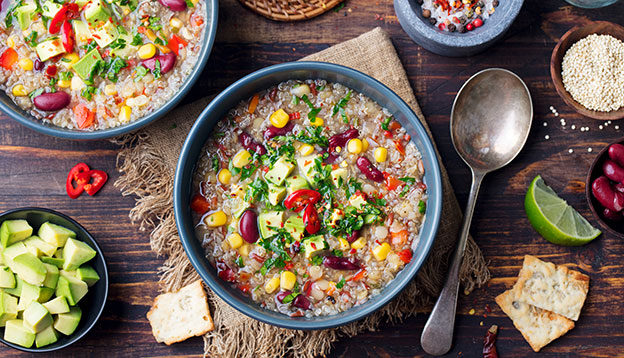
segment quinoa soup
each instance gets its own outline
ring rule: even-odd
[[[426,207],[427,187],[422,181],[424,170],[421,155],[408,134],[388,111],[369,98],[342,85],[321,80],[294,81],[290,80],[242,101],[218,123],[205,145],[193,177],[194,192],[191,201],[196,234],[220,278],[247,294],[262,307],[291,316],[316,316],[333,315],[365,302],[371,297],[380,293],[411,260],[413,248],[417,246]]]
[[[132,122],[151,113],[169,101],[187,79],[197,62],[204,34],[205,0],[3,0],[0,13],[0,87],[21,108],[39,120],[64,128],[91,131],[115,127]]]

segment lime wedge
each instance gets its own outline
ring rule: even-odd
[[[548,241],[555,244],[567,246],[578,246],[583,245],[591,241],[601,234],[601,231],[595,228],[582,216],[555,193],[552,188],[548,187],[539,174],[532,182],[529,187],[525,199],[525,208],[527,216],[532,226]]]

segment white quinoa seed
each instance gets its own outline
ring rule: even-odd
[[[587,149],[588,152],[592,152],[592,148],[590,147],[588,148]]]
[[[573,149],[569,149],[568,151],[571,155],[573,153]]]
[[[573,124],[571,127],[572,130],[575,130],[576,128],[575,124],[574,126]]]
[[[580,40],[571,46],[565,55],[562,64],[562,79],[565,88],[575,100],[588,109],[605,112],[615,111],[624,106],[624,43],[609,35],[602,35],[592,34]]]
[[[619,128],[619,125],[615,125],[614,129],[615,128],[617,130],[619,130],[620,126]]]
[[[545,139],[548,140],[550,138],[549,135],[545,135]]]
[[[547,126],[547,122],[543,122],[543,126],[546,127]]]

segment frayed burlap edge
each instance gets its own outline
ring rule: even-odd
[[[375,330],[384,319],[393,322],[426,310],[431,306],[441,287],[454,240],[447,237],[443,240],[437,239],[428,258],[415,278],[398,297],[377,312],[359,321],[338,328],[320,331],[302,331],[281,329],[248,318],[237,312],[208,289],[208,294],[216,329],[204,336],[204,355],[212,357],[269,358],[288,356],[310,358],[328,354],[332,343],[341,337],[350,337],[367,330]],[[151,246],[156,255],[167,257],[160,271],[163,291],[173,291],[199,278],[186,256],[178,235],[174,219],[172,194],[174,177],[175,160],[183,142],[163,153],[161,132],[175,123],[179,133],[187,133],[192,123],[173,122],[177,117],[174,110],[170,118],[136,134],[124,136],[114,141],[122,147],[117,159],[117,167],[122,174],[115,184],[126,195],[137,196],[136,205],[130,212],[131,220],[140,224],[141,230],[152,230],[150,237]],[[470,238],[461,272],[461,282],[467,292],[489,280],[489,275],[484,258],[475,242]],[[398,59],[389,40],[383,31],[376,29],[360,37],[337,46],[346,46],[366,36],[366,43],[378,44],[382,52],[389,53]],[[446,172],[443,167],[444,191],[451,191],[453,200],[445,200],[445,211],[454,213],[453,224],[459,230],[461,211],[454,197]],[[391,84],[389,86],[403,97],[422,118],[422,114],[415,100],[410,101],[411,87],[406,95]],[[332,63],[331,48],[318,55],[321,59]],[[202,108],[208,100],[203,100],[188,106]],[[405,76],[396,80],[410,85]],[[356,69],[358,64],[345,64]],[[370,63],[365,58],[358,61]]]

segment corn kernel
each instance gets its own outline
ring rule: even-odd
[[[251,159],[251,154],[246,150],[241,150],[233,157],[232,161],[232,165],[237,168],[241,168],[245,166],[250,163]]]
[[[372,250],[373,252],[374,257],[379,261],[381,261],[385,260],[390,252],[391,248],[389,244],[385,242],[380,245],[376,247]]]
[[[353,154],[358,154],[362,152],[363,145],[361,140],[357,138],[356,138],[349,140],[347,144],[347,151]]]
[[[350,244],[349,243],[346,239],[342,238],[339,238],[338,240],[340,244],[340,249],[342,250],[346,250],[350,248]]]
[[[28,93],[25,88],[22,84],[17,84],[19,85],[15,85],[12,89],[12,94],[15,96],[26,96]]]
[[[281,108],[276,111],[270,115],[269,119],[272,125],[278,128],[282,128],[286,126],[288,124],[289,120],[289,115]]]
[[[475,12],[478,16],[479,15],[482,13],[481,7],[477,7],[475,10]]]
[[[366,244],[366,240],[364,237],[360,237],[352,243],[351,244],[351,248],[357,250],[363,248]]]
[[[11,48],[14,48],[15,46],[15,40],[13,36],[11,36],[7,38],[7,46]]]
[[[302,156],[307,156],[311,155],[314,151],[314,147],[311,145],[307,144],[303,144],[299,149],[300,152]]]
[[[62,61],[61,62],[66,69],[71,69],[73,65],[79,61],[80,59],[79,55],[75,53],[69,53],[64,56]]]
[[[362,141],[362,150],[363,152],[367,150],[369,147],[369,143],[366,138],[363,138]]]
[[[77,91],[82,89],[82,88],[86,87],[85,83],[77,76],[73,76],[71,80],[71,88],[73,91]]]
[[[252,245],[245,243],[238,249],[240,255],[243,256],[247,257],[251,251]]]
[[[277,289],[280,285],[280,280],[278,277],[274,277],[267,281],[267,282],[264,287],[266,292],[266,293],[270,294],[276,291]]]
[[[104,89],[104,94],[108,96],[113,96],[117,94],[116,84],[107,84]]]
[[[221,169],[218,174],[218,179],[221,184],[226,185],[230,183],[231,179],[232,176],[230,171],[229,170],[224,168],[225,169]]]
[[[172,28],[174,32],[176,32],[183,26],[183,22],[179,19],[175,17],[172,17],[170,20],[170,25]]]
[[[374,157],[377,162],[385,162],[387,159],[387,149],[382,147],[379,147],[375,149],[374,153]]]
[[[205,218],[205,222],[208,227],[219,227],[225,225],[227,222],[227,216],[224,212],[219,210],[209,215]]]
[[[33,62],[31,59],[27,58],[23,58],[18,61],[18,64],[23,70],[27,71],[31,71],[33,68]]]
[[[243,242],[242,236],[237,233],[231,233],[227,238],[228,243],[230,244],[231,248],[236,249],[237,249],[242,246]]]
[[[281,273],[280,281],[280,285],[281,289],[286,290],[291,290],[293,289],[296,282],[296,275],[293,273],[289,271],[285,271]]]
[[[132,110],[131,107],[125,105],[120,108],[119,118],[122,123],[127,123],[130,121],[131,117]]]
[[[154,45],[149,43],[148,44],[142,45],[139,49],[137,53],[138,53],[139,58],[144,59],[149,59],[153,57],[156,53],[156,49]]]
[[[310,123],[314,126],[320,126],[324,125],[324,121],[323,118],[319,117],[317,117]]]
[[[339,153],[342,151],[342,147],[338,146],[335,148],[335,150],[338,154]]]
[[[71,81],[69,80],[59,80],[57,84],[58,87],[63,88],[69,88],[71,85]]]

